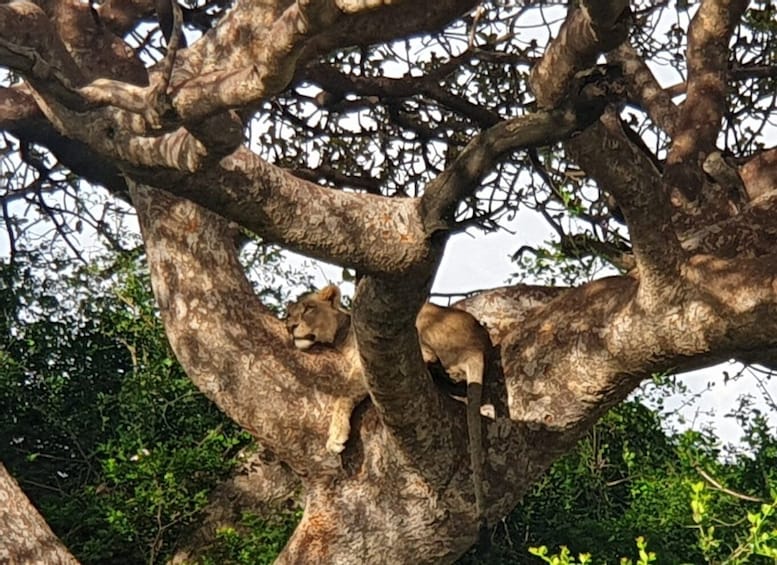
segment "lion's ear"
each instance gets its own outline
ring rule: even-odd
[[[329,302],[335,307],[339,308],[341,304],[341,294],[339,289],[335,284],[330,284],[318,291],[317,294],[318,298],[323,301]]]

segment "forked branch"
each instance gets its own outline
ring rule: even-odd
[[[686,100],[681,109],[668,156],[666,179],[690,200],[697,198],[702,185],[701,163],[714,150],[726,105],[727,74],[729,49],[727,45],[749,2],[745,0],[704,0],[689,25],[687,54],[688,72]]]

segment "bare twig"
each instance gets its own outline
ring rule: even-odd
[[[739,499],[751,502],[763,503],[768,502],[761,498],[741,493],[723,486],[701,467],[695,464],[694,468],[714,489]]]

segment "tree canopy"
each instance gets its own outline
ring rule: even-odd
[[[10,265],[45,251],[51,267],[67,270],[86,257],[85,242],[92,235],[116,253],[144,254],[167,340],[188,378],[237,428],[249,433],[278,464],[273,476],[257,457],[255,475],[302,483],[305,511],[278,562],[449,562],[463,554],[478,537],[462,405],[434,384],[423,364],[413,319],[429,292],[450,234],[501,229],[518,211],[532,211],[548,225],[554,237],[543,247],[522,246],[519,221],[514,245],[519,274],[535,283],[478,290],[458,304],[487,326],[495,351],[485,389],[496,414],[484,419],[486,515],[492,525],[502,519],[557,460],[644,380],[655,374],[703,368],[728,359],[774,367],[777,342],[773,191],[777,186],[775,8],[770,2],[707,0],[698,3],[586,2],[559,5],[531,2],[304,0],[216,2],[19,0],[0,5],[0,65],[8,71],[0,93],[0,123],[4,136],[2,208]],[[344,358],[332,351],[296,351],[278,315],[279,289],[258,291],[245,275],[247,253],[274,254],[279,248],[339,264],[358,280],[351,316],[371,398],[356,409],[349,445],[340,457],[325,451],[328,417],[349,376]],[[31,341],[57,364],[56,331]],[[131,210],[140,224],[142,243],[125,232]],[[103,382],[73,390],[99,396]],[[44,416],[69,406],[41,405]],[[57,545],[41,544],[39,551],[62,552]],[[118,357],[106,355],[99,365],[111,367]]]

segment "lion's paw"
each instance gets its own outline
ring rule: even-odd
[[[326,446],[327,451],[334,455],[338,455],[344,450],[345,446],[345,440],[337,438],[330,437],[327,441]]]

